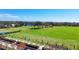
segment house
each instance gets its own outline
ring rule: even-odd
[[[17,24],[0,24],[0,28],[7,28],[12,27],[16,27]]]
[[[12,27],[15,27],[17,25],[15,24],[11,24]]]

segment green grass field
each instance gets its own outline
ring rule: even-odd
[[[23,40],[25,40],[37,43],[41,44],[50,45],[56,45],[54,44],[65,46],[63,47],[68,47],[70,49],[79,49],[79,27],[73,27],[63,26],[57,27],[59,26],[50,28],[36,29],[31,29],[33,30],[29,29],[31,27],[27,27],[23,26],[24,27],[12,28],[7,29],[9,30],[5,29],[0,29],[0,31],[10,31],[17,30],[21,30],[21,32],[9,34],[5,35],[8,37],[15,38]]]

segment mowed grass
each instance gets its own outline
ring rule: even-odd
[[[6,35],[7,37],[16,38],[29,41],[41,44],[50,45],[56,45],[54,44],[59,45],[61,45],[65,47],[68,47],[70,49],[79,49],[79,27],[75,27],[61,26],[57,27],[59,26],[55,26],[51,28],[35,29],[29,29],[29,27],[27,27],[23,26],[23,27],[14,28],[15,30],[19,29],[22,31],[20,32]],[[12,31],[12,28],[11,29]]]

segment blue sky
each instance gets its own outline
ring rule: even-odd
[[[56,22],[79,22],[79,9],[0,9],[0,20],[3,21],[48,21],[51,22],[49,21]]]

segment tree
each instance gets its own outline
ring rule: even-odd
[[[42,24],[43,23],[38,21],[33,23],[35,24],[33,25],[35,29],[35,26],[39,27],[37,28],[41,28]]]

